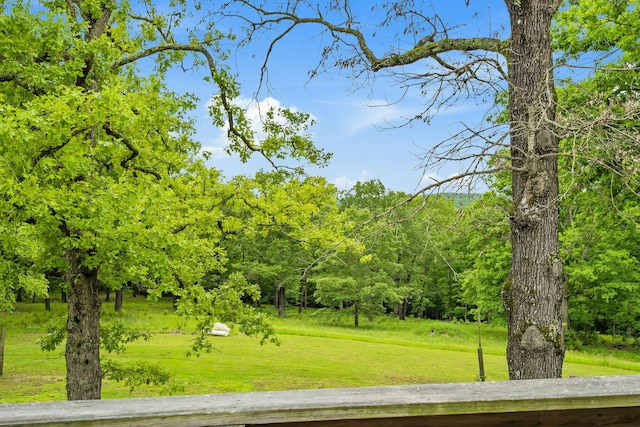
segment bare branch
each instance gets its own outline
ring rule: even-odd
[[[393,53],[379,58],[370,47],[363,33],[352,26],[353,18],[351,18],[342,26],[333,24],[322,17],[320,13],[315,17],[302,17],[286,11],[270,11],[252,4],[246,0],[237,0],[242,4],[251,8],[265,18],[258,22],[249,22],[254,30],[274,24],[278,24],[289,21],[290,25],[278,38],[279,40],[296,26],[307,24],[316,24],[324,27],[332,33],[347,35],[354,38],[358,47],[368,62],[370,69],[375,72],[385,68],[389,68],[412,64],[422,59],[432,58],[437,55],[447,52],[457,51],[462,52],[471,52],[479,50],[490,52],[495,52],[507,58],[510,46],[510,40],[504,40],[480,37],[474,38],[445,38],[438,40],[432,40],[434,36],[429,35],[420,40],[413,48],[402,53]]]
[[[215,63],[209,52],[204,47],[197,45],[191,45],[175,43],[167,43],[146,49],[120,59],[111,63],[111,68],[119,68],[125,65],[136,62],[141,59],[154,56],[160,53],[168,51],[185,51],[202,53],[203,55],[211,57],[211,61],[214,65]]]
[[[247,44],[258,32],[276,30],[270,40],[261,64],[258,91],[262,88],[267,75],[267,66],[277,44],[299,27],[310,25],[321,27],[331,38],[321,52],[317,67],[310,72],[311,79],[345,45],[355,54],[347,57],[335,57],[335,63],[330,65],[343,69],[354,70],[356,77],[385,70],[385,75],[397,80],[397,85],[406,93],[409,88],[416,88],[426,101],[423,109],[412,117],[404,117],[404,125],[391,124],[392,127],[401,127],[419,120],[427,122],[440,110],[460,103],[467,99],[483,97],[491,103],[496,93],[506,89],[504,81],[508,78],[502,57],[508,60],[511,40],[488,37],[456,38],[449,36],[449,30],[439,16],[426,16],[415,10],[389,10],[383,26],[400,16],[410,15],[411,34],[416,34],[416,40],[412,48],[403,52],[394,51],[380,55],[375,53],[346,1],[332,3],[327,7],[330,11],[339,13],[341,23],[335,24],[323,15],[319,5],[302,2],[286,2],[279,11],[276,4],[271,10],[268,2],[259,4],[251,0],[236,0],[232,2],[246,8],[244,12],[230,11],[228,3],[220,12],[222,16],[241,20],[248,25]],[[416,73],[402,67],[424,60],[432,59],[425,71]],[[366,79],[359,78],[351,80],[366,85]],[[464,59],[455,59],[455,54],[464,54]],[[301,6],[306,4],[308,8],[305,13]],[[413,25],[414,20],[420,22],[419,26]],[[417,37],[422,30],[422,37]],[[399,102],[392,99],[390,103]]]

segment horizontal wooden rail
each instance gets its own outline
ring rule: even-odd
[[[618,425],[640,426],[640,376],[604,377],[443,384],[306,390],[120,399],[93,401],[70,401],[0,405],[0,426],[186,426],[318,426],[386,426],[405,427],[409,426],[530,425]]]

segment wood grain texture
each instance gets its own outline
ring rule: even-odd
[[[263,425],[286,426],[392,426],[533,425],[640,425],[640,376],[532,380],[381,387],[374,387],[182,396],[91,401],[73,401],[0,405],[0,425],[7,426],[98,426],[254,426]]]

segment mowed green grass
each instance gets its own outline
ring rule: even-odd
[[[168,385],[148,385],[137,387],[132,391],[127,386],[109,381],[103,381],[103,398],[154,396],[172,394],[196,394],[298,389],[476,381],[478,377],[477,342],[477,325],[410,319],[404,321],[388,318],[379,318],[372,322],[363,321],[360,329],[345,325],[329,325],[307,313],[300,316],[292,312],[286,319],[273,319],[281,345],[260,345],[257,339],[245,336],[232,329],[230,337],[210,337],[214,345],[213,352],[190,358],[185,355],[194,337],[192,323],[174,314],[169,299],[150,303],[139,297],[126,299],[122,313],[114,313],[110,302],[103,305],[103,319],[121,318],[131,325],[155,332],[151,340],[132,343],[125,354],[103,354],[103,357],[125,362],[145,361],[154,362],[171,373],[172,379]],[[45,312],[41,304],[21,303],[14,314],[0,313],[0,325],[7,329],[3,375],[0,379],[0,403],[65,400],[65,375],[64,348],[52,352],[43,352],[36,341],[43,336],[47,324],[54,318],[64,319],[65,304],[55,302],[52,312]],[[640,373],[640,363],[628,359],[568,352],[564,372],[565,376],[631,375]],[[504,354],[506,332],[504,328],[483,324],[482,335],[486,376],[488,381],[507,380],[507,369]]]

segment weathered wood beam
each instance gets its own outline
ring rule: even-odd
[[[640,376],[626,376],[444,384],[242,393],[84,401],[72,401],[0,405],[0,426],[190,426],[256,426],[260,425],[299,426],[399,426],[514,425],[640,425]]]

